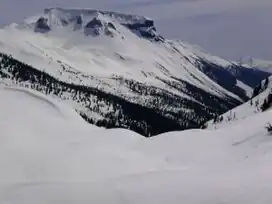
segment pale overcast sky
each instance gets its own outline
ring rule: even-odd
[[[0,0],[0,26],[13,22],[17,22],[26,17],[42,12],[44,8],[51,7],[62,7],[95,8],[107,10],[112,10],[143,15],[153,18],[158,29],[162,34],[169,38],[181,39],[190,43],[196,44],[217,55],[230,59],[237,59],[243,56],[252,56],[265,59],[272,60],[272,51],[271,47],[272,43],[272,0]]]

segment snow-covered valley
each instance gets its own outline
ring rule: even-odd
[[[0,85],[0,92],[1,103],[0,108],[0,165],[0,203],[20,204],[25,203],[72,203],[119,203],[163,203],[213,204],[222,203],[229,204],[254,203],[270,204],[272,200],[271,192],[272,188],[271,164],[272,154],[272,138],[265,129],[266,122],[271,122],[271,110],[261,113],[253,113],[221,128],[202,130],[191,130],[165,133],[151,138],[145,138],[129,130],[119,129],[107,130],[103,128],[98,128],[87,123],[70,107],[50,97],[28,89],[21,89]]]

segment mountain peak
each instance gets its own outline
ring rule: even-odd
[[[68,28],[73,31],[82,30],[85,36],[97,36],[102,34],[113,37],[119,34],[123,35],[122,34],[122,26],[128,29],[132,32],[140,37],[146,38],[147,40],[162,41],[165,39],[158,34],[154,25],[154,21],[149,18],[142,16],[121,13],[109,11],[104,11],[92,9],[78,9],[50,8],[46,8],[42,14],[26,19],[23,24],[19,24],[19,28],[29,28],[39,33],[47,33],[53,30],[64,28]]]
[[[146,21],[152,21],[151,19],[146,17],[142,16],[127,14],[116,12],[111,11],[107,11],[92,9],[68,8],[48,8],[44,10],[44,14],[54,15],[58,14],[57,15],[65,17],[73,17],[78,16],[89,17],[93,17],[101,15],[109,17],[116,20],[120,23],[122,24],[125,23],[143,23]]]

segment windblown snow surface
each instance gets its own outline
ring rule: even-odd
[[[107,130],[89,125],[78,116],[70,107],[39,93],[25,89],[11,88],[0,86],[0,167],[0,203],[21,204],[35,204],[40,203],[61,204],[88,204],[92,203],[101,204],[120,204],[124,203],[147,204],[183,203],[192,204],[272,204],[272,178],[271,170],[272,152],[272,137],[267,134],[264,125],[271,120],[271,111],[249,115],[245,118],[215,130],[193,130],[168,133],[151,138],[145,138],[128,130],[118,129]]]

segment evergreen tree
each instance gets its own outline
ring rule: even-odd
[[[261,88],[261,84],[257,86],[253,91],[253,93],[252,98],[256,97],[260,92],[262,87]]]
[[[269,82],[269,78],[266,78],[264,84],[264,89],[267,89],[268,87]]]

